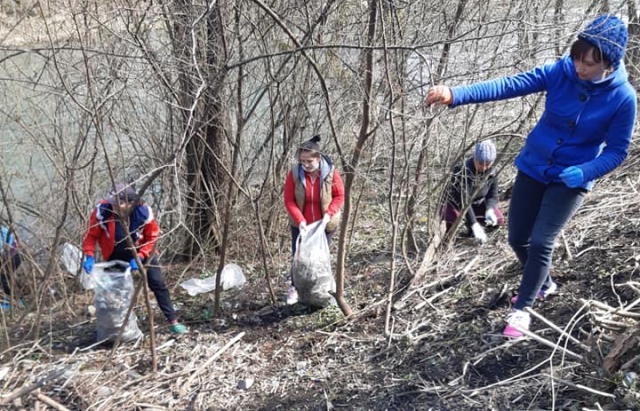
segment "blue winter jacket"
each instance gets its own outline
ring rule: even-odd
[[[623,64],[603,80],[596,82],[578,79],[573,61],[568,55],[552,64],[545,65],[523,73],[466,86],[452,87],[453,101],[451,107],[465,104],[501,100],[543,91],[547,92],[544,113],[527,137],[525,144],[515,162],[516,167],[522,172],[543,183],[562,182],[558,176],[565,167],[580,166],[584,175],[583,188],[590,190],[594,180],[615,169],[626,158],[636,117],[636,94],[628,79],[628,75]]]

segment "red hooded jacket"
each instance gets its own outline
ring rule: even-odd
[[[104,212],[110,210],[108,201],[102,200],[93,211],[90,218],[88,230],[85,234],[83,244],[83,250],[86,256],[95,256],[96,241],[99,245],[104,259],[107,261],[113,252],[115,245],[115,220],[117,216],[110,212]],[[159,234],[159,227],[154,217],[153,212],[147,204],[138,204],[133,210],[130,218],[134,223],[134,227],[130,227],[139,257],[142,259],[148,258],[151,254]]]

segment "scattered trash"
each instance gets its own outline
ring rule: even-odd
[[[77,247],[72,244],[68,243],[64,243],[62,246],[62,255],[61,259],[65,268],[69,273],[73,275],[77,275],[80,271],[83,257],[82,251]]]
[[[0,381],[4,380],[5,376],[8,374],[11,369],[10,367],[5,367],[1,369],[0,370]]]
[[[227,328],[229,324],[228,323],[226,320],[217,318],[215,319],[213,319],[212,324],[214,327],[219,328]]]
[[[241,267],[235,264],[228,264],[223,268],[222,275],[222,279],[221,281],[223,290],[227,290],[233,288],[238,288],[246,283],[246,279],[242,271]]]
[[[626,388],[632,388],[636,382],[638,375],[634,372],[627,372],[624,376],[623,382],[623,386]]]
[[[136,380],[137,379],[142,378],[142,375],[137,372],[138,371],[133,370],[129,370],[127,373],[127,376],[132,379]]]
[[[190,296],[195,296],[199,294],[209,292],[215,289],[216,286],[215,281],[215,276],[202,279],[195,278],[190,279],[180,284],[181,287],[187,291]]]
[[[226,264],[222,271],[221,280],[222,289],[227,290],[233,288],[238,288],[246,283],[246,279],[240,267],[235,264]],[[190,279],[180,284],[181,287],[186,290],[189,295],[193,296],[215,290],[216,286],[216,275],[203,279],[196,278]]]
[[[238,389],[244,390],[248,390],[254,384],[255,380],[252,378],[248,378],[240,381],[239,382],[237,386]]]
[[[306,361],[301,361],[296,363],[296,371],[299,376],[305,376],[307,369],[307,365],[308,365]]]
[[[94,288],[95,282],[92,278],[92,274],[86,273],[82,267],[82,263],[84,256],[82,251],[74,245],[70,243],[64,243],[62,246],[62,254],[61,259],[66,271],[75,276],[77,275],[82,286],[86,290],[90,290]],[[51,294],[54,294],[56,290],[50,289]]]

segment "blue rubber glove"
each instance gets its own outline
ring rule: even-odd
[[[580,186],[584,183],[584,175],[582,169],[578,166],[571,166],[564,169],[559,176],[566,185],[570,188],[576,188]]]
[[[83,268],[87,273],[91,273],[93,269],[95,262],[94,257],[92,256],[87,256],[85,259],[84,263],[83,261]]]
[[[131,272],[133,272],[139,270],[139,266],[138,265],[135,258],[134,258],[130,260],[130,266]]]

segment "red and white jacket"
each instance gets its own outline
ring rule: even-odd
[[[85,234],[83,242],[83,250],[86,256],[95,256],[96,242],[99,245],[104,259],[107,261],[113,252],[115,245],[115,223],[117,216],[113,213],[111,204],[105,200],[102,200],[93,211],[91,215],[87,232]],[[159,227],[152,210],[147,204],[143,203],[135,206],[129,218],[129,229],[140,258],[144,259],[148,258],[151,254],[159,234]]]

